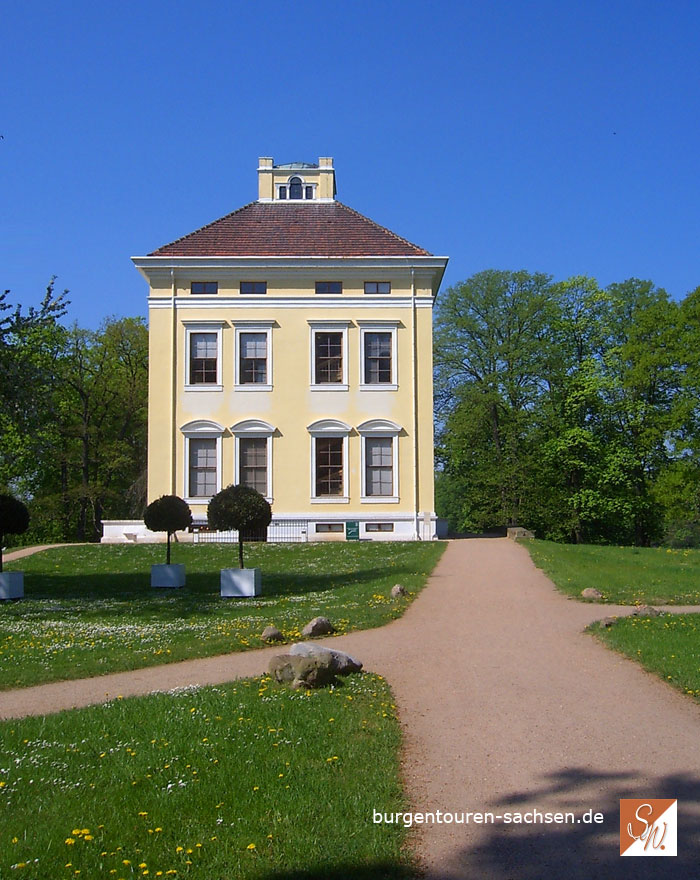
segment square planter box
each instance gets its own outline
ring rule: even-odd
[[[220,575],[221,597],[251,597],[261,595],[261,570],[257,568],[244,569],[232,568],[227,569],[221,569]]]
[[[151,566],[151,586],[158,588],[182,588],[185,584],[185,568],[184,564],[157,564]]]
[[[0,600],[9,599],[18,599],[24,597],[24,576],[23,572],[12,571],[0,573]]]

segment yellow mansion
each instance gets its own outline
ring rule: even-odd
[[[298,539],[430,539],[435,537],[433,454],[432,307],[448,258],[436,257],[337,201],[333,159],[322,156],[317,163],[274,164],[271,158],[259,159],[257,200],[133,262],[149,284],[150,369],[149,402],[148,500],[174,493],[188,501],[196,524],[205,525],[209,498],[233,482],[253,486],[270,501],[274,513],[270,533]]]

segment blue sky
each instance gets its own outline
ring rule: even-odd
[[[257,156],[270,155],[278,162],[335,158],[339,199],[436,254],[449,255],[447,286],[485,268],[542,270],[559,278],[588,273],[604,284],[634,276],[651,279],[678,299],[700,284],[700,78],[698,44],[700,5],[696,2],[542,2],[429,2],[234,2],[75,2],[64,4],[27,0],[4,7],[0,123],[0,286],[25,305],[38,302],[51,274],[71,293],[70,319],[94,328],[107,315],[146,315],[146,285],[129,260],[257,198]]]

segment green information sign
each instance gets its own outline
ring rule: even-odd
[[[346,521],[346,540],[359,540],[360,537],[359,532],[359,521]]]

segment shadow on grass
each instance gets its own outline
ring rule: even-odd
[[[188,573],[186,587],[178,589],[150,588],[150,573],[99,574],[54,574],[29,571],[25,573],[25,602],[33,600],[108,600],[127,603],[134,600],[150,600],[153,614],[174,617],[192,614],[203,615],[216,613],[217,607],[202,603],[225,601],[219,598],[219,569],[213,571]],[[409,567],[393,565],[343,572],[330,572],[326,574],[295,574],[263,571],[263,595],[255,598],[256,602],[274,601],[289,596],[301,596],[311,593],[324,593],[343,588],[359,587],[383,580],[400,581],[403,577],[416,575]]]
[[[292,869],[272,872],[261,875],[261,880],[415,880],[418,875],[409,868],[389,862],[379,862],[362,866],[350,863],[340,863],[333,865],[319,865],[297,870]]]
[[[446,871],[439,874],[426,872],[426,880],[449,877],[464,880],[540,880],[545,876],[575,880],[590,880],[594,878],[613,878],[617,880],[649,880],[663,878],[678,880],[695,880],[699,875],[700,853],[700,777],[692,773],[653,777],[653,769],[624,773],[595,772],[584,768],[570,767],[545,777],[537,790],[514,793],[486,807],[497,815],[507,811],[548,810],[573,811],[578,819],[588,809],[604,814],[604,824],[528,825],[497,823],[483,827],[485,835],[477,845],[460,851]],[[640,857],[625,858],[619,855],[619,800],[625,798],[676,798],[678,802],[678,855],[664,861]],[[600,791],[615,791],[602,797]]]

